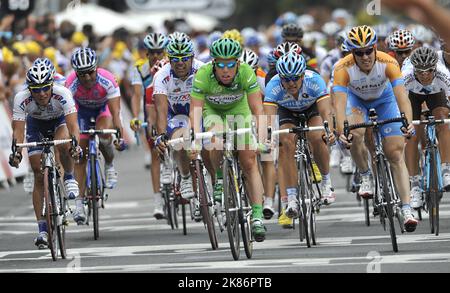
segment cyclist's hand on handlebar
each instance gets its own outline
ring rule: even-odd
[[[329,145],[333,145],[336,141],[336,136],[332,130],[328,135],[328,138],[326,134],[323,134],[322,138],[324,142],[328,144]]]
[[[409,123],[407,128],[403,127],[401,129],[403,133],[403,136],[409,139],[410,138],[415,135],[415,128],[413,124],[411,123]]]
[[[343,134],[340,135],[339,139],[347,149],[351,149],[350,148],[352,144],[353,135],[350,133],[348,137],[347,137]]]
[[[77,162],[80,160],[83,155],[83,153],[82,148],[78,145],[71,147],[70,152],[73,159]]]
[[[121,152],[122,151],[126,150],[128,147],[128,146],[123,138],[119,138],[119,139],[114,140],[114,142],[113,142],[116,149],[117,150]]]
[[[130,128],[134,131],[136,132],[137,131],[141,128],[141,124],[142,122],[137,118],[133,118],[130,122]]]
[[[167,150],[167,145],[166,143],[167,139],[167,135],[165,134],[161,134],[156,137],[155,142],[156,149],[160,155],[164,155],[166,148]]]
[[[9,165],[12,167],[18,168],[20,163],[22,159],[22,154],[20,152],[17,152],[10,154],[9,159]]]

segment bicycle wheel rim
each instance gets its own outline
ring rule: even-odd
[[[430,152],[430,178],[431,178],[429,194],[430,196],[430,202],[431,204],[429,208],[429,214],[431,226],[431,233],[437,236],[439,233],[439,206],[438,199],[440,190],[439,189],[438,177],[437,170],[438,166],[436,161],[437,151],[433,146]]]
[[[224,205],[227,224],[227,233],[230,245],[230,249],[234,260],[238,260],[240,255],[240,247],[239,217],[238,210],[237,195],[236,191],[238,188],[236,185],[235,175],[233,171],[232,167],[229,161],[225,160],[223,163],[223,173],[224,201]]]
[[[365,221],[366,226],[370,226],[370,216],[369,203],[369,199],[365,198],[363,199],[364,205]]]
[[[301,207],[301,213],[299,219],[301,222],[299,224],[300,242],[302,238],[306,240],[306,244],[308,248],[311,247],[309,231],[309,217],[308,208],[306,204],[306,188],[307,180],[306,176],[309,176],[304,172],[307,172],[306,167],[306,162],[302,160],[299,165],[300,165],[299,172],[299,182],[298,187],[299,195],[301,202],[300,209]]]
[[[185,204],[181,204],[182,217],[183,231],[183,235],[187,235],[187,231],[186,218],[186,206]]]
[[[58,244],[61,256],[62,259],[66,259],[67,256],[65,242],[65,217],[66,203],[66,199],[62,196],[61,189],[61,182],[60,180],[56,186],[56,187],[59,205],[59,213],[58,217],[62,218],[61,224],[58,223],[57,230],[58,240]]]

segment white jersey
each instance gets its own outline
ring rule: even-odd
[[[436,70],[436,74],[431,84],[426,86],[422,85],[416,78],[414,74],[414,69],[412,65],[411,66],[403,67],[404,70],[402,72],[404,77],[405,85],[406,89],[416,94],[423,95],[428,95],[435,94],[441,92],[445,92],[446,96],[450,98],[450,76],[449,72],[445,66],[439,63],[438,64]]]
[[[56,119],[64,115],[66,116],[73,113],[77,112],[74,100],[73,101],[72,93],[66,88],[58,84],[54,84],[52,96],[47,106],[41,106],[36,103],[28,89],[18,92],[14,98],[13,119],[15,121],[26,121],[27,115],[39,120],[51,120]]]
[[[164,65],[156,74],[154,78],[154,88],[153,95],[160,94],[168,97],[169,111],[173,114],[178,114],[189,115],[190,95],[192,88],[194,76],[197,71],[204,63],[194,58],[191,72],[188,78],[184,81],[176,77],[172,69],[170,64]]]

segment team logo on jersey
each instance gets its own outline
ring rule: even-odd
[[[25,111],[26,106],[31,103],[33,99],[32,98],[31,96],[27,98],[20,104],[20,109],[24,111]]]
[[[53,98],[58,101],[59,101],[60,104],[63,105],[67,104],[67,102],[63,97],[58,95],[59,96],[54,96]]]

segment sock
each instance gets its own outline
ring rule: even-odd
[[[81,198],[77,198],[76,200],[75,198],[75,203],[77,208],[84,208],[83,199]]]
[[[450,170],[450,163],[443,163],[441,164],[441,168],[442,172],[444,170]]]
[[[408,210],[409,209],[410,211],[411,207],[410,204],[402,204],[402,210]]]
[[[293,187],[295,188],[288,188],[286,189],[288,197],[288,201],[295,200],[297,199],[297,188]]]
[[[421,179],[420,175],[413,175],[415,176],[410,176],[411,187],[418,186],[420,185],[420,181]]]
[[[281,201],[282,208],[286,210],[288,203],[288,199],[287,197],[283,197],[282,196]]]
[[[38,222],[38,226],[39,232],[45,232],[49,231],[47,229],[47,224],[45,220],[39,220]]]
[[[321,174],[322,176],[322,181],[328,181],[332,178],[331,177],[329,173],[327,174]]]
[[[114,164],[112,162],[109,164],[105,162],[105,169],[107,170],[114,167]]]
[[[264,197],[264,204],[265,206],[269,206],[272,207],[273,205],[273,198],[272,198],[265,196]]]
[[[216,170],[216,180],[223,179],[223,173],[221,168],[220,168]]]
[[[74,177],[73,172],[67,173],[68,172],[64,172],[64,181],[72,179],[74,179]]]
[[[261,219],[263,218],[262,209],[262,204],[252,204],[252,218],[255,219]]]

